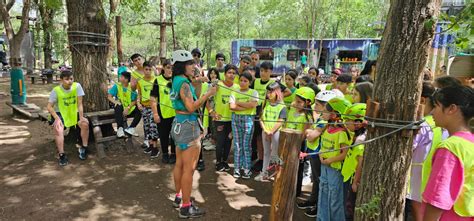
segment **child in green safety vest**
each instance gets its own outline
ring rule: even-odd
[[[409,179],[407,195],[407,205],[411,204],[413,219],[417,221],[421,221],[423,216],[422,209],[422,201],[421,196],[427,181],[431,167],[431,161],[425,159],[431,158],[434,152],[435,147],[443,140],[447,138],[448,136],[447,132],[441,128],[436,126],[432,116],[430,114],[434,107],[432,96],[435,91],[435,88],[431,82],[423,82],[420,104],[424,105],[424,121],[420,126],[420,128],[413,140],[413,152],[411,166],[411,170],[409,175]]]
[[[353,220],[355,205],[356,195],[362,173],[362,165],[363,161],[364,145],[362,144],[348,149],[342,168],[341,173],[343,177],[344,185],[344,195],[346,210],[346,219]],[[366,104],[361,103],[357,103],[348,108],[342,117],[345,126],[351,135],[353,134],[353,139],[352,137],[353,144],[358,144],[366,140],[366,124],[364,119],[366,111]]]
[[[315,91],[308,87],[301,87],[296,90],[294,100],[291,105],[288,109],[287,114],[287,119],[284,124],[282,128],[294,130],[301,132],[302,137],[304,137],[304,131],[310,128],[310,127],[313,122],[313,112],[311,106],[314,101],[315,95]],[[305,158],[299,161],[298,173],[297,176],[296,195],[300,196],[303,184],[305,165],[307,162]],[[303,141],[301,144],[301,151],[305,151],[305,144]],[[307,170],[309,170],[309,164],[307,164]],[[309,175],[307,179],[310,179]]]
[[[256,181],[267,181],[269,178],[268,169],[269,165],[279,159],[278,154],[279,141],[280,129],[283,125],[284,122],[287,117],[287,109],[283,102],[283,96],[280,87],[279,83],[275,82],[267,86],[266,94],[267,98],[263,104],[263,108],[262,113],[260,119],[260,125],[262,129],[262,141],[264,150],[263,157],[263,161],[262,172],[257,176],[255,178]]]
[[[157,125],[160,139],[160,144],[162,152],[162,162],[166,164],[175,164],[176,160],[176,149],[174,140],[170,138],[171,127],[174,119],[175,119],[175,110],[173,109],[170,94],[172,75],[172,67],[171,62],[168,58],[163,64],[163,68],[161,73],[154,82],[152,91],[151,92],[151,97],[153,116],[154,120]],[[171,149],[168,147],[171,146]]]
[[[296,70],[292,69],[291,69],[285,74],[284,78],[285,82],[285,86],[290,90],[291,94],[291,95],[284,98],[284,102],[287,107],[289,107],[295,98],[295,92],[297,88],[295,86],[295,82],[297,77],[297,73]]]
[[[240,76],[240,90],[231,92],[230,99],[230,109],[233,111],[232,116],[232,129],[234,148],[234,178],[239,178],[242,176],[243,179],[250,179],[251,173],[251,146],[254,124],[254,120],[256,112],[256,108],[258,101],[258,93],[256,90],[248,88],[254,77],[249,72],[245,71]],[[243,169],[243,174],[241,175],[241,169]]]
[[[123,72],[120,77],[120,82],[112,86],[108,91],[108,100],[113,104],[115,113],[115,118],[117,125],[117,138],[125,137],[125,132],[130,135],[137,136],[135,132],[135,128],[141,120],[141,113],[136,107],[137,93],[132,90],[129,83],[131,79],[131,72]],[[127,125],[127,117],[133,117],[133,120],[129,127]]]
[[[231,123],[232,111],[230,110],[229,99],[232,91],[236,91],[239,90],[238,85],[234,84],[234,77],[237,73],[238,69],[235,65],[230,64],[225,67],[225,78],[217,84],[217,91],[215,97],[214,95],[215,110],[209,109],[209,113],[213,118],[213,122],[216,128],[216,132],[215,136],[217,141],[216,146],[216,171],[230,171],[230,167],[227,162],[231,147],[232,142],[231,138],[231,134],[232,130]]]
[[[144,74],[144,68],[143,64],[145,61],[144,57],[141,55],[137,53],[135,54],[134,54],[129,58],[131,59],[133,64],[135,67],[136,68],[132,70],[131,75],[131,82],[130,82],[132,90],[136,90],[137,86],[139,80],[143,78]]]
[[[149,145],[144,151],[144,153],[149,154],[151,158],[155,158],[159,156],[159,151],[156,145],[158,137],[158,129],[153,117],[153,112],[151,106],[151,93],[155,79],[151,63],[147,62],[143,62],[144,70],[144,77],[138,81],[137,88],[138,92],[138,96],[137,107],[142,113],[144,133],[145,137],[145,141],[148,141]]]
[[[74,127],[78,125],[80,129],[80,133],[82,140],[82,144],[78,151],[80,160],[87,160],[87,150],[89,134],[89,122],[84,116],[82,99],[85,94],[81,85],[73,80],[72,72],[68,71],[65,71],[60,74],[61,83],[52,90],[49,98],[47,108],[52,118],[49,125],[53,125],[53,127],[55,134],[55,138],[59,159],[59,165],[64,166],[68,164],[68,160],[64,152],[64,129],[67,128]]]
[[[425,159],[432,162],[431,168],[428,172],[430,174],[425,188],[422,194],[422,199],[424,211],[423,220],[474,220],[474,134],[470,131],[469,122],[474,116],[474,89],[466,86],[453,86],[444,88],[433,94],[434,106],[432,113],[436,126],[445,128],[451,136],[437,145],[431,158]]]
[[[326,105],[326,110],[322,115],[323,119],[329,119],[328,125],[320,137],[321,147],[321,153],[319,156],[321,163],[321,169],[319,190],[318,211],[318,220],[345,220],[343,188],[343,179],[340,171],[342,167],[342,161],[346,158],[347,149],[342,149],[352,144],[351,136],[344,126],[330,123],[341,123],[341,117],[352,104],[344,98],[337,97],[328,101]]]
[[[320,140],[319,138],[323,131],[326,125],[328,119],[323,119],[320,114],[325,111],[327,102],[332,99],[336,97],[336,92],[330,91],[322,91],[316,94],[314,110],[317,114],[313,114],[316,120],[312,127],[305,131],[306,141],[306,147],[305,151],[308,153],[319,152],[320,148]],[[311,172],[313,183],[311,193],[308,199],[297,204],[297,207],[301,209],[306,209],[305,215],[309,217],[317,217],[317,208],[319,189],[319,181],[321,166],[319,156],[315,155],[309,157],[311,168]]]

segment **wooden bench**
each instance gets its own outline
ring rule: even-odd
[[[112,123],[115,123],[114,110],[110,108],[110,110],[94,112],[84,113],[85,117],[89,119],[89,122],[92,128],[94,138],[94,142],[96,147],[99,158],[105,158],[106,156],[104,142],[113,141],[119,139],[114,132],[112,127]],[[126,135],[125,141],[126,143],[126,148],[129,153],[133,152],[135,148],[134,147],[132,136]]]
[[[41,111],[41,109],[36,105],[32,103],[26,104],[13,104],[9,101],[7,101],[6,104],[12,108],[14,114],[19,114],[29,118],[32,119],[38,118],[39,114]]]

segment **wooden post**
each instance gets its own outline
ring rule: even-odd
[[[92,116],[91,119],[92,125],[96,125],[97,126],[93,126],[93,131],[95,143],[96,148],[98,156],[101,159],[106,157],[104,146],[102,143],[97,142],[98,140],[99,139],[103,137],[102,135],[102,131],[100,125],[98,125],[98,116]]]
[[[160,0],[160,43],[160,49],[159,54],[160,60],[164,60],[166,57],[166,6],[165,8],[166,1],[164,0]]]
[[[292,221],[296,192],[297,173],[299,164],[299,155],[301,146],[302,138],[301,132],[294,130],[284,129],[280,131],[279,150],[279,154],[283,164],[278,172],[274,183],[270,215],[270,220],[274,221],[278,221],[282,220],[287,221]]]

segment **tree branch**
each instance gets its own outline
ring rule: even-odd
[[[26,32],[28,28],[29,22],[29,12],[31,4],[31,1],[29,0],[24,0],[23,3],[22,16],[20,29],[19,30],[15,36],[16,37],[20,38],[18,39],[23,39],[23,37]]]
[[[9,0],[6,5],[6,6],[7,11],[11,11],[10,10],[13,6],[15,2],[15,0]]]
[[[14,36],[14,32],[9,15],[7,8],[5,4],[4,0],[0,0],[0,10],[1,18],[3,21],[7,37],[10,42],[12,40]]]

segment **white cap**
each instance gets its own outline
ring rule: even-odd
[[[336,92],[329,90],[323,90],[325,91],[320,91],[316,96],[316,100],[324,102],[327,102],[333,98],[337,97]]]
[[[185,50],[177,50],[172,53],[171,63],[173,66],[175,62],[184,62],[188,61],[193,60],[191,53]]]

